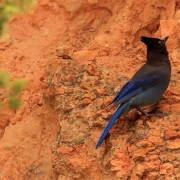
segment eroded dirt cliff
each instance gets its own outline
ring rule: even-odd
[[[65,1],[61,0],[39,0],[30,13],[15,17],[9,27],[10,40],[6,42],[0,41],[0,70],[6,69],[11,73],[12,79],[23,78],[30,81],[23,94],[23,105],[20,111],[14,112],[7,109],[2,110],[0,116],[0,172],[3,178],[8,180],[12,179],[19,180],[30,179],[43,180],[47,179],[70,180],[74,179],[103,180],[128,179],[133,180],[142,179],[146,180],[153,179],[180,179],[180,142],[179,91],[180,53],[179,49],[180,33],[180,5],[179,1],[138,0],[138,1],[76,0]],[[167,46],[172,67],[172,74],[170,86],[158,104],[157,112],[162,113],[164,118],[152,117],[144,123],[145,116],[141,116],[134,110],[126,116],[119,119],[113,127],[105,141],[99,149],[95,151],[95,146],[100,134],[113,112],[108,112],[106,107],[118,90],[146,60],[146,50],[144,44],[139,40],[142,35],[162,38],[169,35]]]

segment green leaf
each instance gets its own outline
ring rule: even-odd
[[[1,73],[0,74],[0,88],[6,87],[8,85],[9,79],[9,75],[7,73],[3,72]]]
[[[9,97],[8,99],[9,103],[9,107],[14,110],[15,110],[19,109],[21,105],[21,101],[18,99],[13,97]]]
[[[5,35],[7,30],[6,28],[8,23],[12,18],[15,14],[19,14],[27,12],[33,5],[34,3],[35,5],[36,0],[4,0],[2,1],[0,0],[0,38],[4,38],[6,37]]]
[[[27,83],[27,81],[23,80],[16,80],[12,85],[11,89],[12,93],[12,94],[16,95],[21,93],[22,92],[24,87]]]

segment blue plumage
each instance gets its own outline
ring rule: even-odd
[[[96,145],[96,150],[100,146],[104,139],[115,122],[121,115],[126,115],[130,110],[134,108],[138,109],[141,113],[147,114],[141,108],[141,107],[152,104],[156,103],[163,94],[169,85],[171,72],[171,68],[170,63],[168,57],[168,53],[166,48],[165,43],[168,37],[161,40],[157,38],[152,38],[141,36],[141,41],[145,43],[147,47],[147,60],[145,64],[136,72],[129,82],[127,82],[117,94],[111,103],[114,103],[111,109],[117,106],[119,106],[114,114],[104,129]]]
[[[123,111],[126,106],[126,104],[124,104],[118,108],[108,123],[104,129],[101,135],[101,136],[98,141],[96,145],[96,149],[100,146],[106,136],[111,128],[115,122],[118,117],[119,119],[119,117],[123,112]]]
[[[114,104],[111,109],[122,103],[126,101],[130,98],[136,95],[141,93],[146,90],[147,90],[148,87],[150,87],[158,82],[161,76],[161,73],[159,73],[154,75],[153,75],[147,78],[144,78],[136,80],[132,80],[127,83],[123,87],[116,96],[113,101],[114,103]]]

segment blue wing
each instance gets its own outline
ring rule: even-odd
[[[122,88],[117,94],[113,100],[113,107],[112,105],[111,109],[124,102],[136,95],[142,93],[140,92],[146,91],[149,87],[153,86],[158,83],[159,79],[160,79],[161,75],[160,73],[153,75],[149,77],[136,80],[131,80],[125,84]]]

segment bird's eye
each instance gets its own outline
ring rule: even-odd
[[[162,46],[163,46],[163,42],[161,41],[157,42]]]

